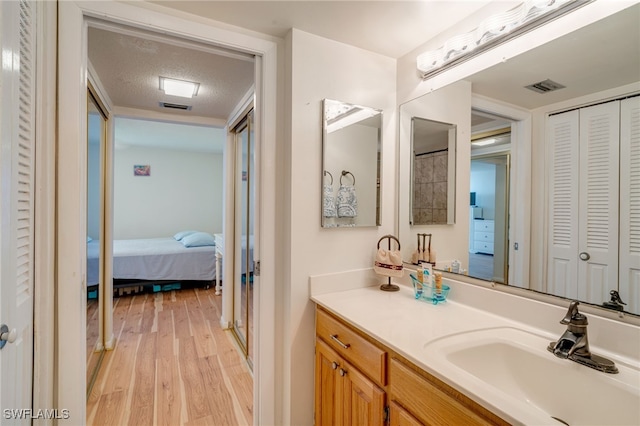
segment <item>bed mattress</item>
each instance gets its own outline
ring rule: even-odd
[[[113,240],[113,279],[166,280],[215,280],[215,246],[193,247],[188,248],[173,238],[136,239],[128,240]],[[98,285],[98,264],[99,242],[93,240],[87,244],[87,285]]]

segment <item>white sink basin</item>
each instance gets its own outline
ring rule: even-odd
[[[546,350],[550,339],[515,328],[502,327],[461,333],[437,339],[425,345],[424,350],[429,363],[445,377],[475,395],[476,399],[506,413],[515,420],[530,423],[584,425],[640,425],[640,371],[617,362],[620,374],[609,374],[597,371],[569,360],[559,359]]]

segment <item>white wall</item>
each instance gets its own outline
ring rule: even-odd
[[[396,60],[294,29],[288,34],[287,83],[286,115],[291,117],[286,130],[291,144],[285,148],[288,166],[286,179],[287,217],[291,219],[285,226],[285,282],[283,300],[284,341],[283,368],[284,373],[283,396],[284,403],[283,424],[313,425],[314,325],[314,305],[309,299],[308,278],[312,275],[372,267],[376,244],[381,236],[394,232],[395,215],[396,111],[395,82]],[[324,97],[383,110],[382,141],[382,227],[338,228],[324,229],[320,227],[322,166],[321,155],[322,128],[321,115],[322,101]]]
[[[198,230],[213,233],[222,232],[222,155],[208,153],[144,148],[130,146],[115,150],[114,179],[114,239],[169,237],[182,230]],[[150,176],[133,176],[133,165],[151,165]]]
[[[476,192],[476,205],[483,208],[483,219],[495,219],[495,209],[496,169],[495,164],[478,161],[472,161],[470,175],[470,192]]]

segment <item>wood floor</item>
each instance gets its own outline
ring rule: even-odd
[[[116,349],[107,352],[87,404],[87,425],[252,425],[253,379],[245,361],[241,356],[230,333],[221,329],[219,324],[221,296],[215,296],[213,289],[185,289],[176,291],[120,297],[114,302],[114,330],[117,340]]]
[[[89,383],[94,370],[97,366],[101,355],[95,351],[96,345],[99,339],[99,312],[98,299],[93,299],[88,299],[87,302],[87,347],[86,351],[87,355],[87,384]]]

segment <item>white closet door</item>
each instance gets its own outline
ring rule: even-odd
[[[580,164],[579,217],[578,268],[578,298],[583,301],[600,304],[609,299],[609,291],[618,288],[618,270],[619,170],[620,103],[617,101],[580,109]]]
[[[621,101],[620,146],[620,247],[619,260],[620,264],[619,279],[619,291],[622,299],[627,305],[624,309],[633,312],[640,312],[640,306],[640,96]]]
[[[578,263],[577,255],[578,245],[578,201],[579,181],[578,156],[579,136],[579,111],[575,110],[549,117],[547,128],[547,139],[549,143],[549,204],[548,209],[549,215],[548,244],[547,287],[548,293],[575,299],[578,295],[577,283]]]
[[[0,2],[0,45],[2,52],[0,75],[0,187],[0,322],[6,324],[11,332],[8,343],[0,350],[0,406],[3,410],[0,423],[10,425],[31,425],[31,417],[23,411],[32,408],[34,257],[34,205],[35,111],[35,65],[36,3],[22,0],[18,2]]]

